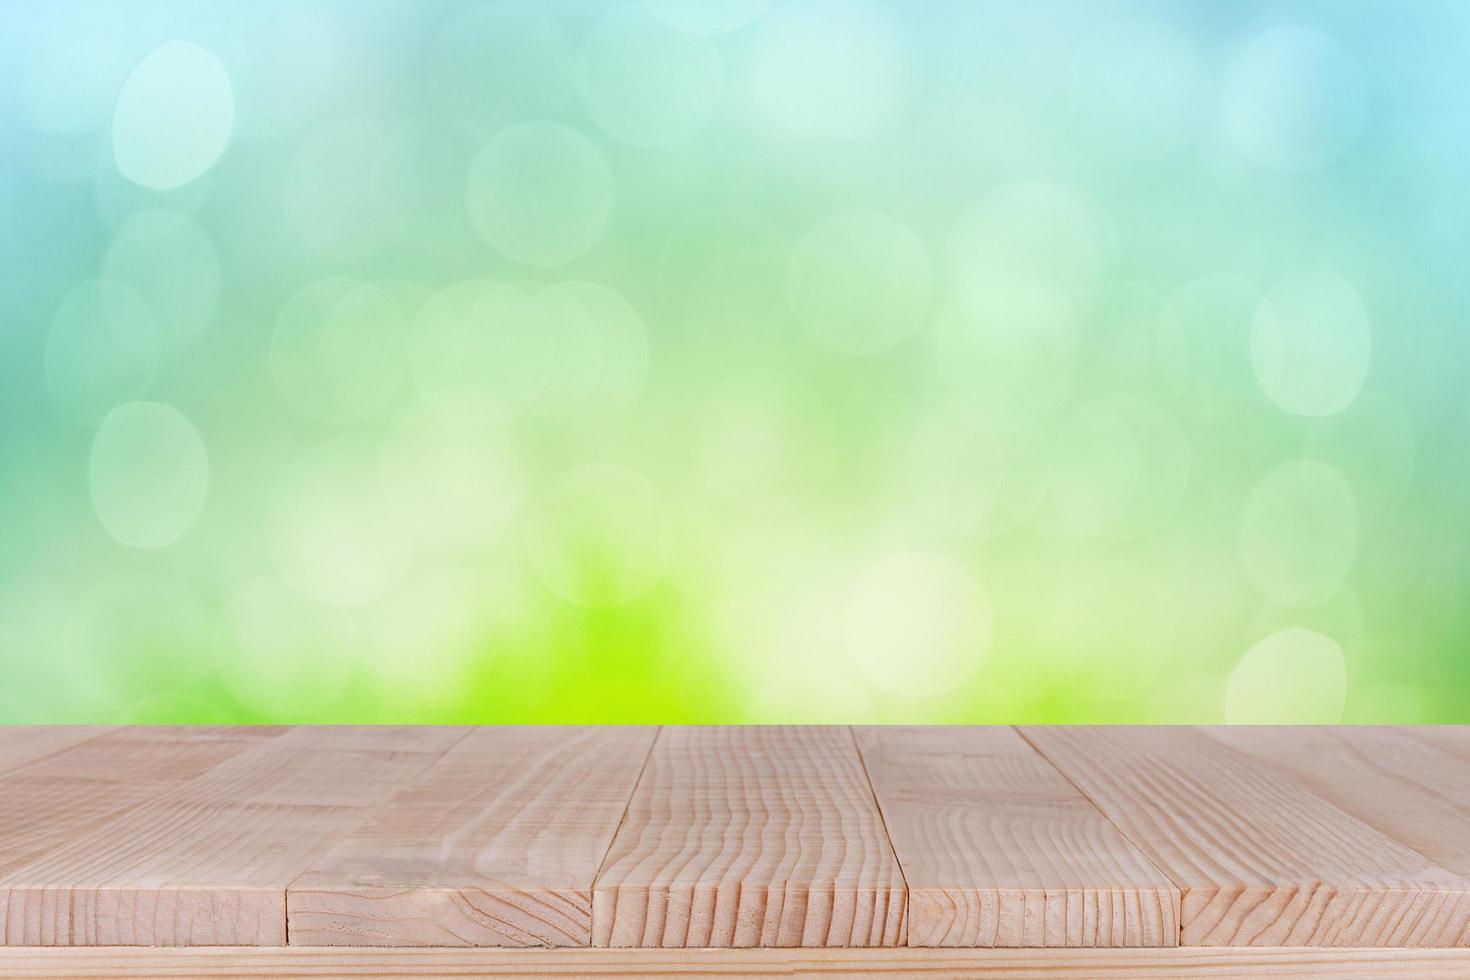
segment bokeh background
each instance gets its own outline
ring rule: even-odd
[[[779,0],[6,2],[0,6],[0,721],[1398,722],[1470,720],[1470,34],[1470,6],[1455,0],[1332,2]]]

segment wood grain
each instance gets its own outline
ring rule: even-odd
[[[194,777],[153,792],[135,805],[0,876],[0,941],[14,945],[165,945],[286,944],[285,886],[312,862],[326,841],[353,828],[367,812],[431,763],[464,734],[464,729],[298,729],[250,745]],[[151,773],[161,765],[141,743],[128,764]],[[55,767],[69,752],[43,761]]]
[[[1286,772],[1322,798],[1461,876],[1470,875],[1470,765],[1409,732],[1387,728],[1272,727],[1237,726],[1201,729],[1211,737],[1274,768]]]
[[[97,826],[197,776],[229,758],[282,733],[283,729],[130,728],[118,729],[39,758],[0,777],[0,880],[40,855],[94,831]],[[0,943],[5,942],[4,919],[0,916]]]
[[[423,978],[442,977],[465,978],[706,977],[869,977],[902,980],[1190,980],[1288,980],[1301,977],[1328,980],[1461,980],[1470,975],[1470,951],[1453,949],[1361,949],[1240,947],[1127,949],[948,949],[888,948],[850,949],[503,949],[319,948],[292,946],[158,949],[133,947],[71,948],[0,948],[0,976],[22,980],[138,980],[142,978]]]
[[[1394,730],[1411,736],[1460,759],[1462,763],[1470,763],[1470,725],[1440,725],[1438,726],[1413,726],[1399,727]]]
[[[1258,763],[1191,728],[1024,728],[1022,733],[1181,887],[1181,943],[1188,945],[1452,946],[1470,940],[1470,883],[1317,797],[1291,778]]]
[[[63,750],[106,733],[106,728],[70,726],[0,726],[0,773],[8,772],[46,756]]]
[[[752,947],[757,946],[885,946],[904,942],[905,887],[849,730],[819,727],[663,728],[593,890],[593,942],[600,946]]]
[[[652,728],[535,727],[477,729],[404,788],[370,820],[332,848],[287,889],[290,941],[310,945],[587,946],[591,938],[591,893],[594,877],[621,821],[656,734]]]
[[[912,946],[1059,947],[1176,945],[1179,890],[1088,801],[1010,727],[858,728],[858,743],[908,887],[908,943]]]

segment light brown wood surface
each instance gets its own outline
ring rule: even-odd
[[[683,949],[562,949],[368,948],[292,946],[154,949],[136,947],[68,948],[0,948],[0,976],[17,980],[139,980],[143,978],[397,978],[562,978],[754,977],[764,978],[867,977],[903,980],[1281,980],[1461,980],[1470,975],[1470,949],[1364,949],[1239,947],[1124,949],[939,949],[935,948]]]
[[[39,856],[93,832],[106,821],[193,778],[240,752],[280,735],[283,729],[170,729],[134,728],[114,730],[41,757],[0,775],[0,889],[13,871]],[[0,916],[0,943],[14,942],[4,916]],[[0,740],[8,742],[14,729],[0,729]]]
[[[8,735],[0,740],[0,773],[6,772],[99,736],[108,730],[103,728],[72,726],[38,726],[11,729]]]
[[[1011,727],[857,728],[860,748],[908,887],[908,943],[913,946],[1103,947],[1176,945],[1179,889]]]
[[[1456,946],[1470,941],[1470,883],[1327,802],[1290,777],[1248,757],[1194,729],[1113,727],[1076,729],[1026,727],[1021,732],[1181,888],[1181,942],[1186,945]]]
[[[592,883],[624,814],[656,733],[652,728],[530,727],[476,730],[396,794],[375,816],[334,846],[289,886],[287,900],[292,941],[317,945],[502,946],[587,946],[591,936]]]
[[[660,735],[594,887],[593,943],[600,946],[892,946],[904,942],[904,886],[851,733],[846,727],[668,727]]]
[[[1211,737],[1284,772],[1327,801],[1463,877],[1470,876],[1470,763],[1444,751],[1434,740],[1421,739],[1410,732],[1388,728],[1272,727],[1239,726],[1204,729]]]
[[[251,744],[200,774],[144,796],[131,808],[0,876],[0,915],[5,943],[44,945],[282,945],[287,942],[285,886],[308,866],[325,844],[349,832],[377,804],[430,764],[466,732],[462,729],[296,729]],[[139,741],[126,765],[149,772],[149,746]],[[208,732],[171,736],[164,741],[208,740]],[[41,761],[56,766],[66,754]]]
[[[722,976],[1459,977],[1470,969],[1470,729],[1228,728],[188,728],[0,729],[0,976]]]

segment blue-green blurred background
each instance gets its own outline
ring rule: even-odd
[[[422,2],[6,2],[0,8],[0,721],[1385,721],[1470,721],[1470,294],[1470,5],[1454,0],[1333,2],[753,0]]]

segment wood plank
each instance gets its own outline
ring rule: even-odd
[[[357,825],[368,811],[433,762],[464,734],[464,729],[296,729],[263,741],[0,876],[0,942],[13,945],[169,945],[284,944],[286,940],[285,886],[310,864],[325,846]]]
[[[1470,764],[1470,725],[1438,725],[1436,726],[1404,726],[1393,729],[1418,739]]]
[[[0,777],[0,880],[37,857],[95,829],[99,825],[199,775],[226,760],[282,733],[283,729],[178,727],[117,729],[37,759]],[[4,942],[3,921],[0,917],[0,942]]]
[[[1284,771],[1324,799],[1461,876],[1470,876],[1470,764],[1409,732],[1390,728],[1363,728],[1224,726],[1201,729],[1213,738],[1266,764]]]
[[[675,727],[662,730],[593,890],[593,942],[600,946],[750,947],[755,946],[877,946],[903,943],[905,895],[901,876],[849,730],[840,727],[765,727]]]
[[[1030,728],[1021,732],[1181,887],[1181,944],[1195,945],[1451,946],[1470,942],[1470,883],[1317,797],[1295,781],[1190,728]]]
[[[0,975],[17,980],[137,980],[141,978],[407,978],[646,977],[869,977],[902,980],[1046,980],[1071,977],[1080,980],[1282,980],[1288,978],[1335,980],[1461,980],[1470,974],[1470,951],[1455,949],[1362,949],[1241,947],[1125,949],[937,949],[933,948],[805,949],[521,949],[292,947],[145,948],[141,947],[61,948],[0,948]]]
[[[856,729],[859,746],[908,888],[908,942],[910,946],[1063,947],[1176,946],[1179,890],[1046,760],[1010,727],[885,727]]]
[[[620,823],[655,736],[654,728],[584,727],[500,727],[475,730],[397,794],[374,817],[333,847],[287,889],[289,932],[292,944],[381,946],[587,946],[591,939],[591,893],[594,877]]]
[[[74,726],[0,726],[0,773],[7,772],[106,733],[107,728]]]

